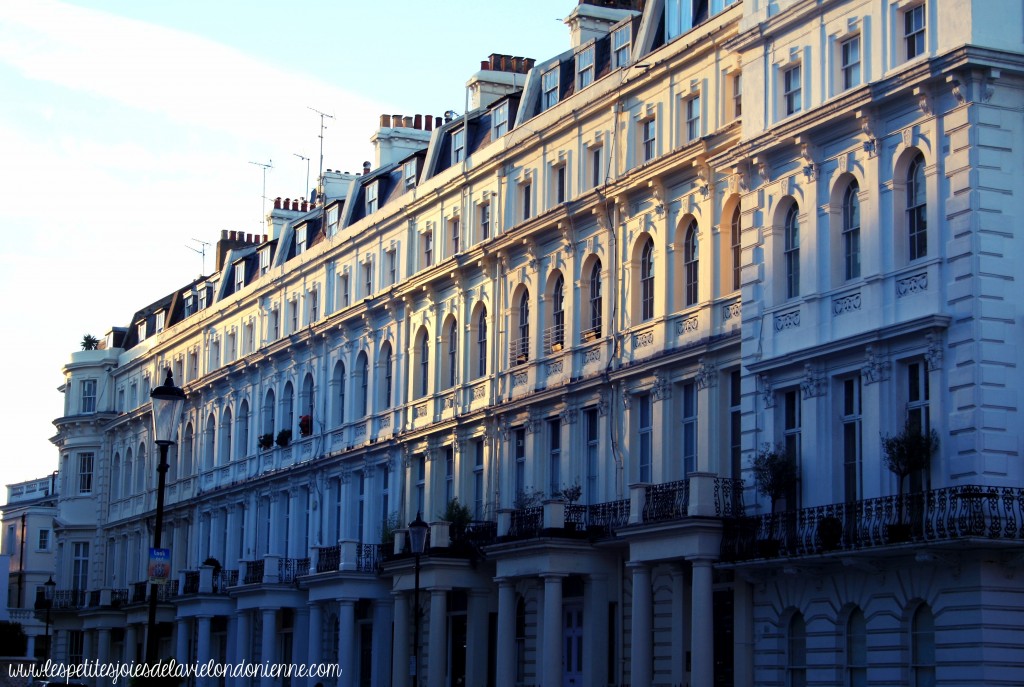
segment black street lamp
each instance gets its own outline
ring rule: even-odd
[[[409,524],[410,547],[415,557],[415,587],[414,610],[414,640],[412,670],[414,679],[412,687],[418,687],[420,683],[419,676],[420,619],[421,614],[420,603],[420,558],[424,551],[428,529],[427,523],[422,520],[420,511],[418,512],[416,519]]]
[[[43,584],[44,592],[44,598],[46,610],[46,629],[45,640],[46,658],[48,661],[51,657],[50,626],[50,613],[55,593],[56,583],[50,574],[48,581]]]
[[[174,444],[175,434],[180,421],[186,397],[184,391],[174,385],[171,370],[167,368],[167,375],[164,384],[155,388],[151,393],[154,440],[159,448],[160,458],[158,472],[157,498],[153,544],[153,549],[160,549],[162,530],[166,473],[168,469],[168,457],[169,447]],[[146,642],[146,660],[149,665],[155,663],[157,655],[156,619],[158,584],[150,583],[150,590]]]

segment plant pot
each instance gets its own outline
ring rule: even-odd
[[[827,551],[831,551],[837,549],[842,538],[843,528],[841,521],[837,518],[833,516],[827,516],[820,521],[818,525],[818,536],[822,550]]]
[[[757,540],[756,545],[757,557],[766,558],[773,558],[778,557],[780,549],[780,541],[776,539]]]
[[[911,524],[905,523],[899,523],[886,525],[886,538],[888,543],[902,543],[911,541],[912,529]]]

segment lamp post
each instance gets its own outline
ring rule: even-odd
[[[414,609],[414,645],[413,650],[412,673],[414,678],[413,687],[419,687],[419,657],[420,635],[420,618],[421,614],[420,605],[420,558],[424,551],[428,527],[427,523],[422,520],[421,513],[417,512],[417,518],[409,524],[410,547],[415,558],[415,586]]]
[[[56,584],[50,575],[48,581],[43,584],[44,592],[44,598],[46,609],[46,616],[45,621],[46,625],[45,638],[46,659],[49,660],[51,656],[50,627],[50,614],[55,592]]]
[[[168,465],[168,457],[169,447],[174,443],[175,433],[179,424],[186,397],[184,391],[173,384],[172,371],[168,368],[165,383],[155,388],[151,393],[154,440],[159,448],[158,480],[153,549],[161,549],[165,482]],[[157,656],[156,617],[158,584],[150,583],[150,590],[146,642],[146,663],[151,664],[155,663]]]

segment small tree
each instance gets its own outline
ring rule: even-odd
[[[26,656],[27,646],[27,637],[20,623],[14,622],[0,621],[0,647],[3,647],[2,653],[12,657]]]
[[[97,350],[99,345],[99,339],[90,334],[87,334],[82,337],[81,346],[82,350],[87,351]]]
[[[382,522],[380,532],[380,542],[383,544],[389,544],[393,543],[396,531],[402,528],[402,523],[398,511],[392,511],[386,515]]]
[[[797,469],[795,457],[781,444],[764,444],[753,462],[754,479],[757,490],[764,496],[770,499],[772,512],[776,512],[776,503],[790,493],[797,480]]]
[[[289,429],[282,429],[277,435],[276,440],[276,444],[281,447],[286,447],[292,439],[292,431]]]
[[[579,483],[575,483],[572,485],[567,487],[563,487],[558,493],[557,495],[566,500],[571,505],[580,499],[582,495],[582,488]]]
[[[929,467],[932,455],[938,450],[939,438],[935,429],[923,432],[919,425],[908,418],[899,434],[882,436],[882,445],[887,468],[898,478],[898,496],[902,497],[904,478]]]
[[[451,523],[452,527],[457,530],[466,526],[472,521],[472,515],[468,507],[460,503],[456,496],[447,502],[445,510],[437,515],[439,520]]]

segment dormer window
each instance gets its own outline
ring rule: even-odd
[[[302,225],[296,229],[296,255],[300,255],[306,250],[307,244],[307,225]]]
[[[196,311],[195,304],[195,298],[194,294],[188,294],[184,296],[184,316],[187,317],[191,315]]]
[[[406,190],[414,188],[417,183],[417,160],[413,159],[404,163],[403,170],[404,186]]]
[[[507,101],[495,107],[492,113],[492,134],[495,139],[500,137],[508,132],[509,106]]]
[[[137,325],[137,335],[139,341],[143,341],[146,337],[146,320],[141,320]]]
[[[332,237],[337,233],[339,226],[339,219],[340,215],[339,206],[335,205],[328,210],[327,215],[327,233],[328,237]]]
[[[158,311],[155,315],[155,332],[158,333],[163,331],[165,327],[166,315],[165,311]]]
[[[271,254],[269,246],[259,252],[260,274],[261,276],[265,274],[269,271]]]
[[[365,193],[366,213],[368,215],[377,211],[378,207],[378,182],[374,181],[367,185]]]
[[[452,133],[452,163],[455,164],[462,162],[465,158],[465,148],[466,144],[465,135],[465,127]]]
[[[541,111],[546,110],[557,104],[559,95],[559,69],[557,65],[542,74],[542,88]]]
[[[208,294],[208,288],[204,286],[199,289],[198,298],[198,308],[201,310],[207,308]]]
[[[235,293],[241,292],[245,285],[245,266],[244,262],[239,262],[234,265]]]
[[[594,46],[590,46],[577,54],[576,59],[577,82],[576,85],[578,91],[590,85],[594,80],[595,65]]]
[[[626,66],[629,62],[631,49],[632,33],[632,24],[627,24],[615,30],[612,35],[613,68],[618,68]]]

